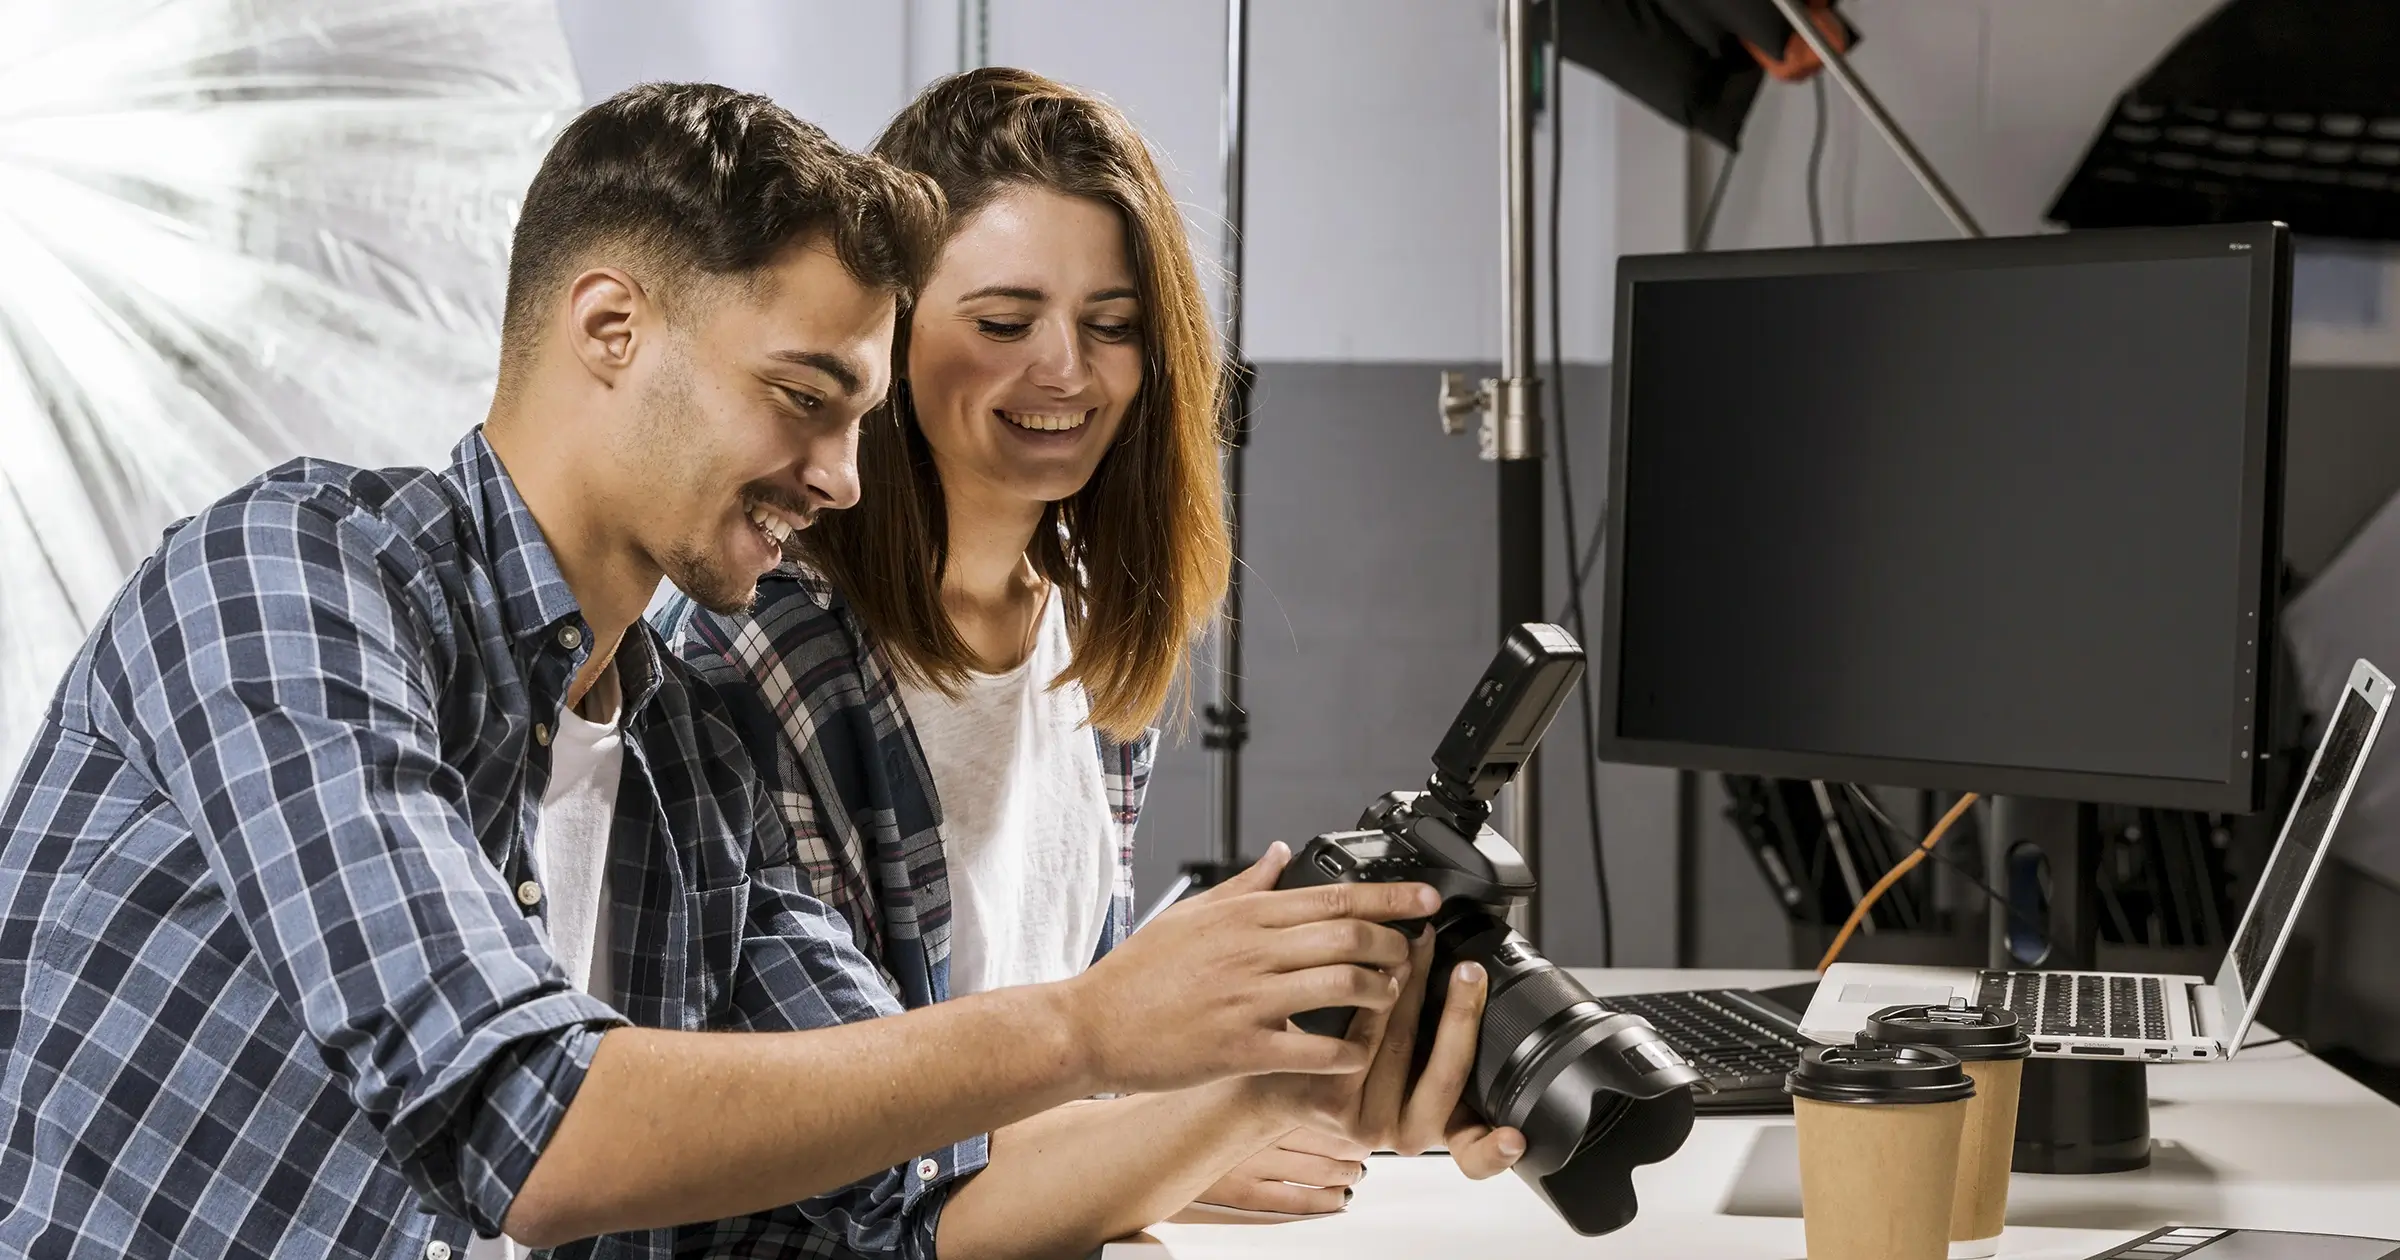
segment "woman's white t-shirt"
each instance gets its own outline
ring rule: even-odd
[[[901,697],[927,759],[942,813],[941,828],[952,908],[949,990],[955,996],[1072,977],[1089,965],[1098,946],[1117,879],[1116,838],[1084,689],[1079,685],[1050,686],[1073,659],[1062,604],[1055,595],[1045,603],[1030,656],[1016,668],[1001,674],[971,674],[957,697],[902,681]]]

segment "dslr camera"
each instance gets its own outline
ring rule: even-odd
[[[1490,986],[1465,1100],[1486,1122],[1519,1128],[1528,1145],[1515,1170],[1579,1233],[1598,1236],[1623,1227],[1638,1211],[1631,1169],[1662,1160],[1680,1148],[1693,1126],[1692,1087],[1701,1076],[1640,1017],[1614,1012],[1508,925],[1508,915],[1526,903],[1537,885],[1521,854],[1487,824],[1493,798],[1530,756],[1585,667],[1583,648],[1558,626],[1528,623],[1513,629],[1433,755],[1434,771],[1421,792],[1389,792],[1367,808],[1356,830],[1318,835],[1294,857],[1278,884],[1285,888],[1356,882],[1422,882],[1438,890],[1443,904],[1429,921],[1437,934],[1417,1044],[1420,1063],[1432,1044],[1453,966],[1470,960],[1484,967]],[[1337,1037],[1346,1033],[1354,1008],[1328,1008],[1304,1013],[1294,1021],[1306,1031]],[[1428,921],[1393,923],[1412,936]]]

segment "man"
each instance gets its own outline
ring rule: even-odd
[[[765,100],[704,86],[650,86],[619,95],[571,124],[529,188],[514,252],[498,396],[447,469],[369,472],[304,459],[277,469],[169,531],[71,664],[0,819],[0,1255],[454,1257],[497,1235],[578,1255],[666,1256],[677,1226],[767,1210],[899,1166],[848,1193],[850,1226],[928,1250],[972,1136],[1096,1093],[1144,1091],[1171,1107],[1211,1080],[1244,1091],[1241,1142],[1274,1125],[1343,1126],[1369,1113],[1383,1018],[1400,996],[1409,943],[1370,922],[1428,913],[1431,890],[1408,886],[1269,893],[1280,854],[1212,896],[1165,916],[1085,976],[898,1016],[843,923],[801,892],[789,843],[720,709],[638,620],[662,576],[708,605],[737,608],[812,514],[854,501],[856,423],[884,394],[896,305],[921,268],[940,206],[922,183],[842,150]],[[1366,1009],[1347,1043],[1289,1031],[1290,1013],[1336,1003]]]

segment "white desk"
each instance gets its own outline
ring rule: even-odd
[[[2078,1177],[2017,1175],[2001,1255],[2020,1260],[2077,1260],[2163,1224],[2182,1223],[2333,1232],[2400,1238],[2400,1108],[2288,1043],[2243,1055],[2237,1062],[2151,1069],[2153,1162],[2145,1171]],[[1337,1215],[1269,1225],[1168,1224],[1103,1249],[1104,1260],[1209,1260],[1216,1257],[1374,1257],[1380,1260],[1626,1256],[1786,1260],[1803,1255],[1790,1117],[1702,1118],[1678,1155],[1636,1173],[1641,1213],[1625,1230],[1602,1238],[1581,1238],[1555,1217],[1513,1172],[1478,1184],[1463,1179],[1443,1157],[1375,1157],[1350,1209]],[[1694,987],[1765,987],[1809,979],[1809,972],[1621,970],[1577,973],[1599,995]],[[1790,1215],[1737,1215],[1728,1210],[1774,1210],[1786,1198]]]

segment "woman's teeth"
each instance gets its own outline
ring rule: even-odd
[[[793,531],[791,526],[762,507],[754,506],[748,511],[749,518],[756,528],[775,546],[780,547],[786,542]]]
[[[1093,413],[1089,410],[1065,414],[1027,413],[996,409],[996,414],[1012,425],[1033,431],[1044,432],[1060,432],[1074,430],[1086,424]]]

